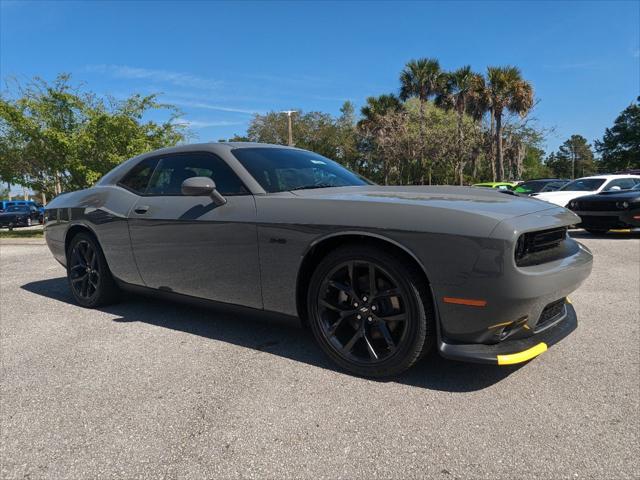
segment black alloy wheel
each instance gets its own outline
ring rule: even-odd
[[[335,252],[324,259],[315,272],[311,282],[309,300],[311,326],[320,345],[330,357],[345,369],[360,375],[377,377],[397,374],[409,367],[425,352],[432,339],[430,328],[433,322],[430,303],[423,280],[413,266],[398,260],[377,249],[352,247]]]
[[[84,307],[93,308],[111,303],[117,299],[119,290],[113,279],[101,249],[95,237],[87,233],[81,232],[72,238],[67,254],[67,275],[72,294],[77,303]]]
[[[95,247],[86,240],[81,240],[75,243],[70,255],[69,280],[75,295],[87,301],[97,292],[100,282],[100,270],[97,259],[97,253]]]

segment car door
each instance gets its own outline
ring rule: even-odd
[[[262,308],[262,301],[259,268],[255,200],[241,181],[223,159],[209,152],[190,152],[164,156],[159,158],[146,188],[128,215],[130,237],[135,260],[144,283],[149,287],[207,299],[258,308]],[[195,176],[211,177],[227,202],[223,205],[216,205],[209,196],[184,196],[181,192],[182,181]]]

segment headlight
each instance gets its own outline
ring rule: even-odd
[[[616,202],[617,208],[622,209],[626,209],[629,207],[629,203],[626,201]]]

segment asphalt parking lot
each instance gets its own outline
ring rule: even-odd
[[[579,330],[541,356],[520,367],[496,367],[447,362],[432,354],[403,376],[392,381],[369,381],[336,371],[315,345],[309,333],[280,319],[223,310],[207,310],[138,297],[98,311],[84,310],[71,302],[62,268],[55,262],[44,245],[6,242],[0,244],[1,345],[2,349],[1,446],[2,478],[384,478],[637,478],[640,474],[640,237],[629,234],[610,234],[601,238],[575,233],[595,253],[594,273],[571,298],[579,315]]]

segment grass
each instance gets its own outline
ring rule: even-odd
[[[6,230],[2,229],[4,230],[0,230],[0,238],[43,238],[43,229],[33,230],[32,229],[26,230],[18,229],[10,230]]]

